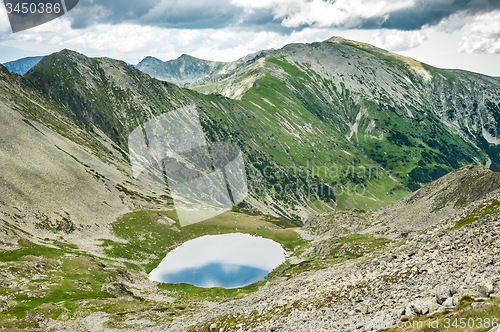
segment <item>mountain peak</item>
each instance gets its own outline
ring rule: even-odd
[[[147,56],[141,61],[157,61],[161,62],[162,61],[157,58],[152,56]]]
[[[155,66],[161,63],[163,63],[163,61],[154,57],[150,56],[147,56],[136,65],[135,68],[142,71],[143,70],[150,67]]]
[[[346,41],[347,41],[347,40],[339,36],[334,36],[326,40],[325,41],[325,42],[338,43],[342,43]]]
[[[16,73],[20,75],[24,75],[27,72],[39,62],[43,57],[44,56],[39,56],[37,57],[29,57],[23,58],[5,63],[4,66],[10,71]]]
[[[205,60],[203,59],[197,58],[188,54],[181,54],[183,55],[179,56],[177,60],[186,60],[202,62],[210,62],[209,60]]]
[[[76,51],[70,49],[66,49],[66,48],[58,52],[52,53],[55,54],[72,55],[76,55],[85,57],[87,56],[82,53],[80,53]]]

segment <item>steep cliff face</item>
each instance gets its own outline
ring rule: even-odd
[[[423,231],[441,221],[446,220],[461,214],[465,210],[472,210],[473,207],[485,202],[491,202],[500,192],[500,174],[492,171],[480,165],[468,165],[444,176],[404,198],[381,209],[372,216],[372,223],[377,224],[365,231],[373,234],[382,231],[388,236],[396,237],[403,233]]]

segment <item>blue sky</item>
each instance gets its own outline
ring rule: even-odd
[[[0,63],[26,56],[47,54],[67,48],[92,56],[106,56],[121,59],[134,64],[149,55],[165,60],[173,59],[184,53],[210,60],[230,61],[262,49],[279,48],[289,43],[321,41],[335,35],[372,44],[416,59],[438,67],[463,69],[500,77],[500,0],[404,0],[400,1],[384,0],[151,0],[132,1],[127,0],[80,0],[79,4],[68,14],[56,20],[26,31],[13,35],[4,6],[0,7]]]

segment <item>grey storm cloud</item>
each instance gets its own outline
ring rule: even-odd
[[[434,1],[418,0],[412,7],[392,12],[387,18],[378,18],[379,25],[375,21],[365,23],[372,24],[373,28],[380,28],[404,30],[417,30],[421,28],[425,25],[434,25],[453,14],[464,11],[471,15],[481,14],[495,10],[500,9],[500,0],[486,0],[482,1],[472,0],[442,0]]]
[[[169,28],[201,29],[210,28],[221,28],[232,25],[236,25],[238,20],[243,14],[243,9],[233,5],[227,0],[207,0],[195,1],[185,0],[181,1],[173,0],[169,1],[153,0],[81,0],[79,6],[73,10],[72,28],[84,28],[96,24],[109,24],[132,23]]]
[[[97,24],[109,24],[132,23],[148,26],[156,26],[166,28],[197,29],[219,29],[231,26],[244,28],[250,27],[254,30],[279,32],[283,34],[288,34],[295,30],[301,30],[309,25],[303,25],[296,27],[285,27],[282,23],[288,17],[275,17],[272,8],[256,8],[249,11],[232,3],[231,0],[90,0],[81,0],[79,5],[72,12],[72,28],[84,28]],[[379,17],[357,18],[356,28],[371,29],[380,29],[417,30],[426,25],[434,25],[455,13],[466,11],[472,15],[488,12],[493,10],[500,9],[500,0],[439,0],[433,1],[417,0],[413,6],[387,13]],[[324,2],[334,3],[328,0]]]

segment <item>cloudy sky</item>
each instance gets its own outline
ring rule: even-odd
[[[210,60],[230,61],[262,49],[279,48],[289,43],[322,41],[334,35],[365,42],[405,55],[438,67],[464,69],[500,77],[500,0],[256,0],[80,0],[79,4],[65,16],[35,28],[14,34],[10,27],[5,7],[0,5],[0,63],[31,55],[44,55],[67,48],[92,56],[105,56],[121,59],[134,64],[147,55],[155,56],[163,60],[173,59],[184,53]]]

